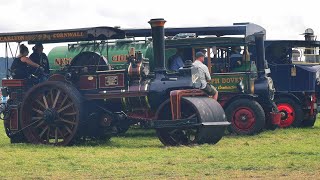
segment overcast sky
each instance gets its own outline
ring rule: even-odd
[[[263,1],[255,0],[218,0],[184,1],[164,0],[160,1],[144,0],[119,0],[115,1],[99,0],[0,0],[0,32],[27,31],[78,28],[82,27],[103,26],[140,27],[149,27],[148,20],[152,18],[165,18],[167,27],[198,26],[215,26],[230,25],[235,22],[252,22],[260,25],[267,30],[267,39],[304,39],[300,34],[307,28],[313,28],[316,35],[320,35],[319,10],[320,0],[297,1],[267,0]],[[4,46],[1,45],[0,56],[4,56]],[[50,47],[46,48],[47,53]]]

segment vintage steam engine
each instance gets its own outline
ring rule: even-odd
[[[4,111],[5,117],[5,128],[13,143],[25,139],[29,142],[39,144],[69,145],[79,138],[108,138],[112,135],[125,132],[130,125],[140,122],[156,129],[160,141],[166,145],[183,145],[207,143],[216,144],[222,137],[226,128],[229,124],[226,119],[223,109],[216,101],[209,97],[199,88],[198,77],[198,72],[191,66],[191,62],[177,72],[169,74],[166,70],[164,58],[164,25],[166,21],[162,19],[153,19],[149,21],[152,28],[152,33],[155,64],[155,72],[148,72],[148,60],[144,58],[142,53],[135,52],[134,48],[130,49],[126,69],[109,70],[106,59],[98,54],[91,52],[82,52],[72,59],[71,64],[62,70],[52,74],[48,81],[36,85],[23,94],[25,87],[24,80],[8,79],[3,81],[4,91],[9,93],[10,99]],[[122,33],[117,28],[115,32]]]

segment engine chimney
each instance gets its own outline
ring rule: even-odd
[[[265,60],[265,53],[264,42],[264,38],[265,34],[261,32],[260,33],[256,33],[255,36],[256,51],[257,59],[257,64],[258,76],[260,77],[265,75],[265,69],[268,68],[266,63]]]
[[[314,63],[319,61],[318,60],[316,56],[315,55],[315,48],[312,48],[312,46],[306,46],[306,49],[304,50],[304,54],[308,56],[305,57],[305,61],[308,62]],[[315,37],[313,29],[309,28],[305,30],[305,34],[304,32],[303,34],[305,38],[305,41],[310,42],[315,41]]]
[[[166,72],[165,61],[164,53],[165,53],[164,34],[164,25],[166,21],[162,18],[157,18],[159,19],[152,19],[148,22],[151,26],[152,30],[153,48],[154,58],[155,67],[155,71],[160,72]]]
[[[306,32],[302,34],[304,35],[306,41],[314,41],[315,39],[314,33],[313,29],[309,28],[304,31]]]

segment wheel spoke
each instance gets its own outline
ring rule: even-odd
[[[61,91],[59,89],[57,93],[57,94],[53,103],[52,109],[53,108],[55,108],[58,98],[59,99]]]
[[[69,127],[65,126],[66,130],[71,134],[72,134],[72,132]]]
[[[43,117],[32,117],[32,121],[39,120],[43,119]]]
[[[64,136],[60,129],[57,127],[57,130],[60,135],[61,135],[62,139],[64,139]]]
[[[60,122],[61,121],[69,124],[76,125],[78,124],[75,122],[69,121],[62,118],[59,118]]]
[[[47,135],[47,139],[46,139],[48,144],[49,142],[50,144],[50,126],[48,129]]]
[[[44,96],[46,95],[43,95],[43,99],[46,109],[48,109],[49,108],[46,97]]]
[[[68,108],[72,106],[73,104],[74,103],[69,103],[69,104],[65,106],[57,111],[59,113]]]
[[[59,143],[58,142],[58,128],[56,126],[55,131],[55,144]]]
[[[40,134],[40,136],[39,134],[40,138],[42,137],[44,133],[48,130],[49,126],[47,125]]]
[[[41,121],[37,126],[34,127],[37,128],[41,126],[45,121]]]
[[[62,115],[66,116],[70,116],[77,115],[77,112],[72,112],[70,113],[65,113]]]
[[[32,108],[32,110],[42,115],[43,113],[44,112],[38,109]]]
[[[50,94],[51,102],[52,104],[54,100],[53,95],[53,90],[50,90]]]
[[[46,109],[45,105],[38,100],[36,100],[37,103],[41,105],[41,108],[42,106],[45,110]]]
[[[190,116],[185,119],[190,119],[196,117],[197,114],[195,113]]]
[[[62,102],[61,103],[59,108],[61,108],[64,104],[68,97],[66,94]]]
[[[181,137],[181,133],[183,132],[179,131],[181,130],[175,129],[170,132],[168,133],[170,134],[172,139],[177,143],[179,144],[181,140],[180,141]]]

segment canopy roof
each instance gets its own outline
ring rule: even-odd
[[[0,42],[17,42],[28,41],[28,43],[32,44],[37,42],[46,43],[68,42],[83,41],[100,40],[113,39],[124,38],[124,31],[116,28],[108,27],[92,27],[90,28],[67,29],[61,30],[38,31],[28,32],[18,32],[4,33],[0,33]]]
[[[265,47],[276,45],[278,46],[293,47],[310,47],[308,46],[315,47],[320,47],[320,41],[313,41],[297,40],[266,40],[265,43]]]
[[[212,37],[208,38],[194,38],[178,39],[166,40],[165,46],[167,47],[165,48],[177,48],[194,47],[201,46],[201,47],[220,46],[241,46],[247,44],[245,43],[249,43],[244,39],[246,38],[239,38],[221,37]]]
[[[218,26],[198,27],[194,27],[172,28],[165,28],[165,35],[168,36],[175,36],[176,34],[183,33],[196,33],[198,36],[203,35],[214,35],[218,36],[233,35],[243,35],[246,37],[252,35],[256,33],[263,33],[265,34],[266,32],[264,28],[258,25],[251,23],[235,23],[231,26]],[[145,29],[123,29],[123,31],[125,31],[126,36],[143,37],[147,37],[151,36],[151,29],[147,28]]]

